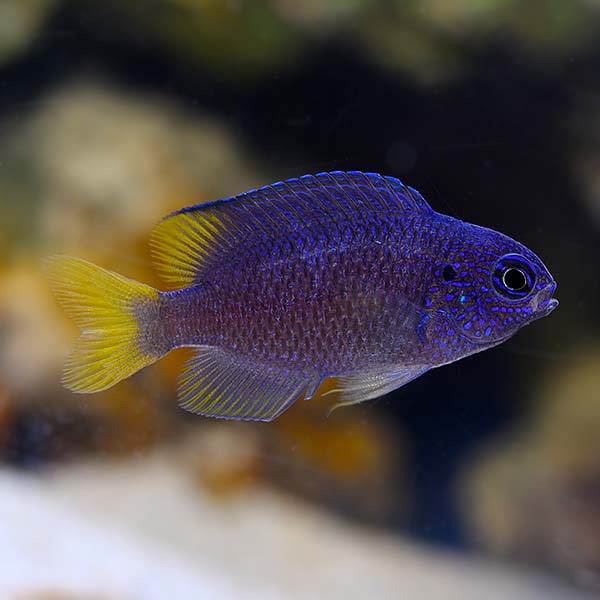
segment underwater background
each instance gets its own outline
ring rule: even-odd
[[[239,0],[0,0],[0,597],[25,599],[284,598],[585,598],[600,595],[600,5],[596,0],[268,0],[261,2]],[[190,415],[176,406],[175,379],[187,351],[180,350],[108,391],[86,397],[61,388],[59,372],[77,331],[54,302],[42,270],[42,258],[55,252],[78,256],[160,288],[147,243],[151,229],[166,214],[184,206],[225,197],[290,177],[337,169],[381,172],[418,189],[437,211],[509,234],[540,255],[557,281],[560,308],[499,347],[436,370],[385,397],[328,414],[330,396],[298,403],[272,424],[228,423]]]

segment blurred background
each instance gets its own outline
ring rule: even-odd
[[[0,0],[0,597],[24,599],[375,598],[585,598],[600,595],[600,5],[598,0],[199,0]],[[64,356],[78,333],[55,304],[40,267],[44,255],[73,254],[160,288],[146,245],[153,225],[171,210],[307,173],[357,168],[393,175],[421,191],[436,210],[507,233],[537,251],[558,281],[559,310],[498,348],[439,369],[380,400],[327,414],[329,397],[298,404],[272,424],[226,423],[189,415],[176,407],[174,380],[186,354],[179,351],[105,393],[75,396],[58,385]]]

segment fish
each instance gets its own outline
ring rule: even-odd
[[[300,398],[311,399],[325,379],[335,377],[341,405],[354,404],[385,395],[433,369],[501,344],[523,327],[551,313],[557,306],[556,283],[539,257],[528,248],[504,234],[436,212],[419,192],[392,177],[361,171],[336,171],[301,176],[228,198],[181,209],[158,223],[150,239],[152,257],[168,288],[163,292],[77,258],[56,255],[47,259],[47,273],[58,300],[82,331],[65,363],[62,383],[73,392],[92,393],[107,389],[181,346],[194,348],[178,379],[178,404],[187,411],[208,417],[271,422]]]

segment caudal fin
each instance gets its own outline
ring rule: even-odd
[[[153,313],[148,308],[159,298],[159,292],[153,288],[101,268],[83,260],[64,256],[55,256],[46,260],[48,276],[58,301],[81,329],[81,335],[66,362],[62,379],[64,386],[73,391],[83,393],[97,392],[108,388],[161,357],[144,348],[144,316]]]

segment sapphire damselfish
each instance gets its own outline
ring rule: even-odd
[[[527,324],[550,313],[559,303],[552,297],[557,285],[542,262],[532,251],[503,234],[435,212],[418,192],[391,177],[354,171],[323,173],[287,180],[223,200],[183,209],[165,218],[156,228],[151,241],[154,261],[174,291],[160,291],[75,258],[60,256],[48,258],[48,273],[58,298],[83,332],[66,362],[63,381],[67,388],[81,393],[103,391],[179,346],[196,348],[180,377],[178,395],[181,406],[195,413],[221,418],[271,421],[300,397],[311,398],[326,377],[337,377],[342,404],[352,404],[386,394],[431,369],[502,343]]]

